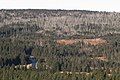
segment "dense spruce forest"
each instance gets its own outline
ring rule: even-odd
[[[120,80],[120,13],[114,12],[101,12],[95,11],[75,10],[48,10],[30,9],[24,10],[26,9],[16,10],[5,10],[3,8],[0,12],[0,80]],[[32,56],[30,55],[34,56],[37,61],[37,69],[32,67],[28,68],[25,66],[29,65],[28,60],[28,56]]]

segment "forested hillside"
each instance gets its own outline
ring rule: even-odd
[[[120,13],[112,12],[105,12],[78,10],[48,10],[30,9],[24,10],[0,10],[0,80],[120,80]],[[37,61],[37,69],[30,67],[30,69],[27,68],[29,56],[34,56]]]

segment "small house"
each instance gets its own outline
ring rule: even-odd
[[[36,58],[32,55],[30,55],[28,59],[28,64],[31,64],[31,67],[35,69],[38,69],[38,65],[37,67],[38,62]]]

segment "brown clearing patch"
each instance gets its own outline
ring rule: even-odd
[[[57,43],[63,45],[70,45],[76,43],[76,40],[67,40],[63,39],[61,40],[57,40]]]
[[[70,45],[81,41],[86,44],[95,45],[95,46],[98,45],[102,44],[107,43],[107,41],[103,39],[99,38],[94,38],[96,39],[73,39],[65,40],[67,39],[57,40],[58,45],[59,44],[64,45]]]
[[[97,39],[84,39],[84,43],[87,44],[94,45],[98,45],[102,44],[107,43],[107,41],[100,38],[95,38]]]

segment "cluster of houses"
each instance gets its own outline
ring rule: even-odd
[[[23,69],[21,68],[32,69],[30,68],[34,69],[38,69],[38,68],[37,64],[38,66],[38,61],[33,55],[29,55],[31,56],[28,56],[27,64],[21,65],[16,65],[15,68],[17,69],[18,68]]]

